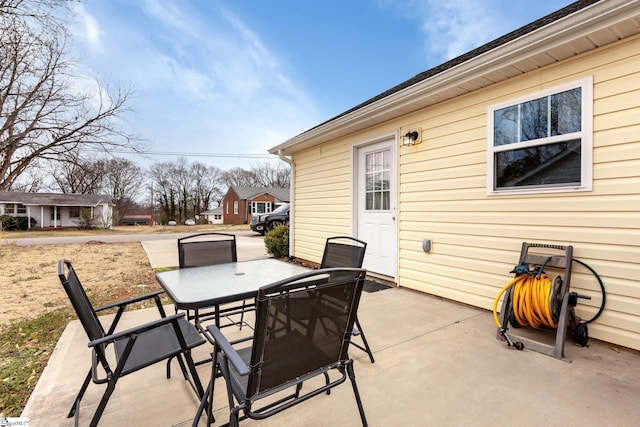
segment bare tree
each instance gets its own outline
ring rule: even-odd
[[[145,178],[142,169],[130,160],[123,158],[114,158],[104,161],[104,173],[103,188],[107,194],[111,195],[111,200],[115,207],[113,222],[117,224],[121,221],[123,216],[127,215],[131,211],[138,207],[136,200],[145,183]]]
[[[282,162],[275,164],[268,162],[264,162],[255,164],[248,170],[239,167],[223,172],[222,179],[228,187],[234,186],[255,187],[287,188],[290,184],[290,168]]]
[[[239,167],[236,167],[224,172],[222,178],[227,187],[236,186],[256,186],[257,181],[255,175],[251,172]]]
[[[153,190],[154,194],[153,198],[158,205],[161,211],[161,222],[165,223],[169,220],[176,219],[178,212],[178,205],[177,201],[179,192],[173,177],[173,164],[170,162],[159,162],[153,164],[149,169],[149,176],[153,183]]]
[[[54,189],[63,193],[72,194],[96,194],[100,193],[103,187],[105,172],[105,161],[101,159],[88,158],[80,156],[76,150],[61,156],[60,161],[52,162],[51,177],[55,184]]]
[[[116,119],[127,110],[126,106],[132,94],[130,90],[118,86],[112,94],[107,87],[96,84],[92,91],[80,92],[73,72],[73,65],[67,58],[66,46],[69,39],[58,8],[68,3],[61,0],[0,0],[0,190],[10,190],[18,178],[38,159],[49,159],[58,160],[62,156],[81,147],[93,147],[104,150],[109,147],[139,148],[136,140],[117,128]]]
[[[222,175],[221,170],[213,166],[207,166],[198,162],[196,162],[191,165],[190,171],[193,182],[193,187],[191,203],[192,212],[197,215],[211,208],[214,201],[218,202],[223,196],[222,188],[223,184],[221,179]]]
[[[210,208],[214,200],[218,200],[222,194],[223,183],[221,179],[222,173],[217,167],[210,167],[198,162],[190,164],[182,157],[173,162],[154,163],[149,170],[149,175],[153,183],[153,197],[161,209],[163,222],[170,220],[182,221],[193,217]]]
[[[42,191],[47,191],[49,188],[49,184],[51,181],[50,176],[51,174],[44,168],[38,166],[39,161],[35,160],[33,165],[36,167],[31,167],[23,174],[20,177],[14,184],[12,188],[13,191],[34,193]]]
[[[257,163],[251,167],[251,175],[255,177],[256,182],[255,185],[258,186],[276,188],[288,188],[290,185],[290,167],[281,161],[275,164],[268,162]]]

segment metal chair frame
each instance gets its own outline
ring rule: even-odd
[[[330,390],[350,379],[362,424],[368,426],[355,378],[353,360],[348,355],[348,348],[366,273],[364,269],[344,268],[335,268],[311,271],[261,288],[256,299],[256,322],[251,346],[237,350],[222,333],[220,329],[212,325],[207,328],[214,346],[211,380],[193,422],[194,426],[198,425],[202,413],[206,407],[211,415],[215,381],[218,371],[225,378],[230,411],[229,425],[236,426],[245,418],[264,419]],[[322,375],[327,380],[321,385],[317,383],[312,389],[302,393],[302,384]],[[334,372],[340,375],[331,379],[329,374]]]
[[[119,379],[124,376],[156,363],[176,357],[179,362],[183,375],[199,397],[205,395],[191,355],[191,350],[205,342],[193,325],[186,321],[183,314],[166,316],[159,296],[164,292],[159,291],[96,308],[93,307],[70,261],[61,258],[58,264],[58,276],[88,337],[92,355],[92,364],[68,414],[69,419],[75,415],[75,426],[79,424],[80,403],[91,381],[97,384],[107,384],[106,389],[89,425],[96,426],[102,415]],[[116,332],[117,325],[128,305],[153,298],[159,311],[160,318],[142,325]],[[116,315],[108,330],[105,330],[98,316],[98,312],[117,308]],[[116,366],[112,367],[108,360],[107,351],[111,347],[116,357]],[[171,377],[168,363],[167,368],[167,378]]]
[[[357,268],[361,268],[364,259],[367,243],[361,240],[348,236],[337,236],[326,239],[326,241],[320,268],[348,267]],[[353,336],[360,336],[363,345],[353,342],[351,344],[368,354],[371,363],[375,363],[373,353],[369,345],[358,317],[356,315],[355,326],[353,332]]]
[[[209,232],[191,235],[177,239],[179,262],[179,268],[185,268],[213,265],[237,262],[236,236],[234,234],[215,232]],[[200,312],[197,308],[192,315],[188,310],[187,313],[187,318],[197,323],[216,317],[216,311],[218,314],[218,318],[227,317],[231,323],[224,326],[238,325],[241,329],[244,322],[244,314],[246,311],[253,310],[253,304],[248,304],[244,300],[241,306],[234,306],[222,308],[216,306],[213,311]],[[240,320],[238,323],[229,317],[236,315],[240,315]]]

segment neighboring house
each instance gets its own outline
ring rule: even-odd
[[[204,217],[208,224],[223,224],[223,222],[222,207],[217,207],[217,208],[203,212],[199,215]]]
[[[83,224],[83,210],[87,209],[94,226],[111,228],[113,211],[109,196],[105,195],[71,194],[42,193],[6,192],[0,192],[0,215],[8,215],[18,217],[25,217],[29,219],[29,228],[36,226],[44,228],[75,227]],[[37,224],[32,224],[30,218],[35,220]]]
[[[289,203],[289,188],[276,188],[254,187],[232,186],[228,190],[223,200],[222,206],[223,212],[223,222],[229,224],[245,224],[250,222],[252,214],[270,212],[283,203]]]
[[[319,263],[327,236],[352,235],[368,242],[364,267],[404,287],[489,309],[518,262],[522,241],[574,246],[574,257],[590,265],[602,278],[608,292],[605,313],[589,326],[589,336],[640,351],[640,24],[640,1],[580,1],[423,73],[269,150],[292,165],[291,255]],[[601,305],[598,281],[584,268],[574,263],[570,289],[592,296],[592,301],[579,300],[577,315],[589,320]],[[430,252],[423,251],[423,240],[432,242]]]

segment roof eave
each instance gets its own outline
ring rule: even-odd
[[[270,154],[289,154],[314,145],[329,141],[396,118],[469,92],[475,91],[483,86],[477,83],[485,76],[489,76],[484,87],[514,77],[509,73],[499,72],[527,59],[540,58],[545,60],[532,62],[540,65],[535,68],[547,66],[552,56],[548,53],[577,40],[587,38],[591,35],[629,20],[635,20],[636,31],[640,33],[638,1],[609,0],[595,3],[479,55],[418,82],[335,118],[290,139],[270,149]],[[591,48],[575,53],[577,55],[601,46],[594,43]],[[553,62],[557,62],[567,57],[553,58]],[[523,70],[522,74],[531,70]]]

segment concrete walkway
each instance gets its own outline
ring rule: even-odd
[[[178,267],[177,237],[168,239],[150,240],[142,240],[141,244],[146,253],[149,260],[150,264],[153,269],[165,267]],[[244,261],[268,257],[270,256],[267,252],[264,243],[263,236],[252,232],[244,232],[242,233],[236,233],[236,240],[238,261]]]
[[[376,363],[370,364],[366,354],[354,348],[355,370],[369,426],[636,426],[640,417],[640,357],[637,352],[622,350],[594,340],[585,349],[567,342],[565,353],[574,362],[568,363],[535,352],[511,350],[495,339],[496,328],[489,312],[401,288],[393,288],[372,293],[363,293],[358,315],[373,349]],[[118,384],[100,424],[104,426],[190,426],[198,405],[195,396],[181,376],[175,363],[173,377],[167,381],[164,373],[165,365],[160,364],[123,378]],[[30,418],[30,426],[70,426],[74,423],[66,415],[89,367],[90,357],[86,337],[78,321],[72,321],[64,332],[22,415]],[[351,387],[346,384],[263,422],[248,421],[242,425],[281,426],[351,426],[361,424]],[[105,387],[91,384],[81,409],[81,425],[87,425]],[[216,391],[215,410],[218,425],[228,418],[223,381],[219,380]],[[126,313],[123,326],[138,324],[158,316],[154,309]],[[144,244],[150,259],[161,259],[159,246]],[[199,371],[204,382],[209,378],[210,368],[202,365]],[[200,356],[205,356],[210,349],[207,343],[197,349]],[[172,252],[167,242],[165,257]]]

